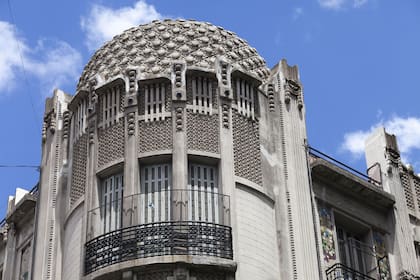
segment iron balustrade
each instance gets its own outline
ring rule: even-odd
[[[97,237],[91,240],[85,244],[85,275],[110,265],[130,260],[150,257],[170,255],[188,255],[211,256],[229,259],[233,259],[231,228],[228,226],[205,222],[195,221],[173,221],[169,222],[160,222],[133,226],[116,230]]]
[[[337,263],[332,266],[326,270],[326,272],[327,280],[375,280],[375,278],[373,278],[367,275],[353,269],[340,263]]]
[[[368,182],[371,183],[377,187],[382,188],[382,182],[379,181],[355,169],[339,161],[320,151],[310,146],[307,146],[309,153],[310,154],[315,157],[324,159],[335,164],[351,173]]]
[[[135,194],[111,201],[89,211],[87,217],[87,242],[85,246],[85,270],[86,274],[115,263],[140,258],[169,255],[196,255],[211,256],[232,259],[232,243],[230,223],[230,200],[229,196],[213,192],[198,190],[182,189],[180,190],[163,190],[155,192]]]

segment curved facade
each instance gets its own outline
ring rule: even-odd
[[[385,170],[379,154],[368,150],[368,165],[376,168],[375,179],[362,179],[308,151],[302,86],[296,66],[289,66],[284,59],[270,70],[255,49],[233,33],[208,23],[186,20],[163,20],[132,28],[115,37],[96,52],[83,71],[74,97],[57,90],[46,102],[43,131],[42,165],[32,241],[33,251],[29,273],[33,279],[99,279],[207,280],[342,279],[401,279],[399,275],[415,276],[417,269],[414,239],[408,234],[398,233],[398,229],[409,229],[411,220],[394,181],[386,177],[376,178],[377,174],[393,172],[394,165]],[[361,257],[361,244],[366,247],[373,252],[367,257]],[[388,248],[410,248],[404,255]],[[355,213],[371,213],[365,217],[355,217]],[[15,279],[11,271],[3,279]],[[390,221],[397,216],[399,222],[394,226]],[[13,250],[7,242],[6,253]],[[400,163],[398,156],[393,163]]]

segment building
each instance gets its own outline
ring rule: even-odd
[[[8,215],[2,224],[3,241],[0,245],[0,261],[2,265],[2,279],[122,279],[175,280],[374,279],[419,279],[419,258],[420,178],[401,163],[396,138],[379,129],[368,141],[366,148],[368,176],[361,174],[308,146],[302,86],[297,68],[282,60],[270,70],[254,48],[233,33],[208,23],[186,20],[163,20],[132,28],[115,37],[96,52],[85,67],[73,96],[58,90],[46,102],[42,135],[42,157],[39,186],[29,193],[10,199]]]

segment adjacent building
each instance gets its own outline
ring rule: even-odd
[[[82,73],[75,94],[70,95],[58,90],[46,102],[42,135],[42,155],[39,186],[26,194],[19,193],[10,201],[7,216],[1,225],[4,240],[0,244],[0,259],[2,280],[20,279],[231,280],[412,279],[420,277],[419,260],[420,178],[401,162],[395,137],[379,129],[366,143],[367,175],[362,174],[310,147],[307,139],[303,90],[297,67],[282,60],[270,70],[254,48],[234,33],[208,23],[181,19],[157,21],[131,28],[113,38],[94,54]]]

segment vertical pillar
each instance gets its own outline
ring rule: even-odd
[[[3,268],[4,268],[3,274],[3,278],[1,279],[8,280],[12,280],[19,276],[14,276],[14,272],[16,267],[15,261],[16,257],[16,231],[14,223],[11,223],[7,225],[7,241],[6,245],[4,262]]]
[[[172,106],[173,132],[173,153],[172,157],[173,183],[173,189],[178,190],[183,190],[187,188],[188,164],[186,142],[187,142],[186,129],[186,103],[187,99],[186,94],[186,66],[185,62],[174,62],[171,75],[173,108]],[[188,216],[186,204],[188,199],[188,194],[181,191],[177,191],[172,193],[173,210],[172,215],[174,220],[185,220]]]
[[[233,95],[231,83],[231,76],[232,66],[227,63],[223,58],[218,58],[215,63],[216,74],[218,82],[219,110],[220,121],[219,125],[220,135],[220,151],[221,159],[219,165],[219,171],[220,177],[219,181],[221,186],[220,190],[222,194],[226,195],[230,198],[229,205],[224,205],[219,211],[221,221],[226,225],[232,226],[233,241],[232,239],[233,252],[237,252],[238,245],[237,242],[237,234],[238,236],[235,208],[235,185],[234,160],[233,143],[232,120],[232,105]],[[238,257],[234,254],[234,260]]]
[[[277,211],[286,211],[287,222],[289,239],[290,267],[289,279],[320,279],[319,266],[314,226],[312,204],[311,197],[312,195],[310,187],[306,154],[306,141],[307,137],[305,119],[305,109],[303,105],[303,94],[298,71],[297,66],[289,66],[285,60],[281,60],[277,68],[277,73],[273,73],[277,78],[279,89],[280,131],[279,151],[282,164],[281,184],[284,192],[276,197],[284,201],[276,201],[276,204],[284,204],[285,208],[280,207]],[[269,109],[274,110],[273,97],[269,95]]]
[[[125,118],[125,146],[124,179],[123,220],[123,227],[130,226],[139,222],[134,219],[136,217],[135,212],[137,202],[139,198],[133,196],[140,192],[139,177],[138,163],[136,143],[138,129],[137,110],[137,71],[134,69],[129,69],[126,73],[128,79],[128,83],[126,83],[125,106],[124,112]]]
[[[61,235],[62,221],[61,217],[64,211],[65,206],[57,202],[63,193],[60,188],[66,185],[66,177],[63,170],[67,147],[64,135],[63,113],[66,109],[71,97],[60,90],[55,90],[52,98],[47,99],[46,103],[43,132],[42,140],[43,140],[40,178],[39,189],[39,195],[36,208],[36,218],[34,240],[34,253],[32,267],[32,275],[31,279],[57,279],[61,278]]]
[[[366,160],[368,168],[376,163],[380,164],[382,175],[382,186],[385,191],[395,196],[395,204],[392,211],[389,216],[388,228],[391,229],[388,240],[389,246],[389,256],[391,268],[392,279],[414,279],[414,274],[417,276],[419,272],[414,244],[413,231],[410,221],[403,188],[400,177],[401,163],[396,137],[387,133],[384,128],[378,128],[366,141]],[[404,278],[404,275],[412,275],[413,278]]]

